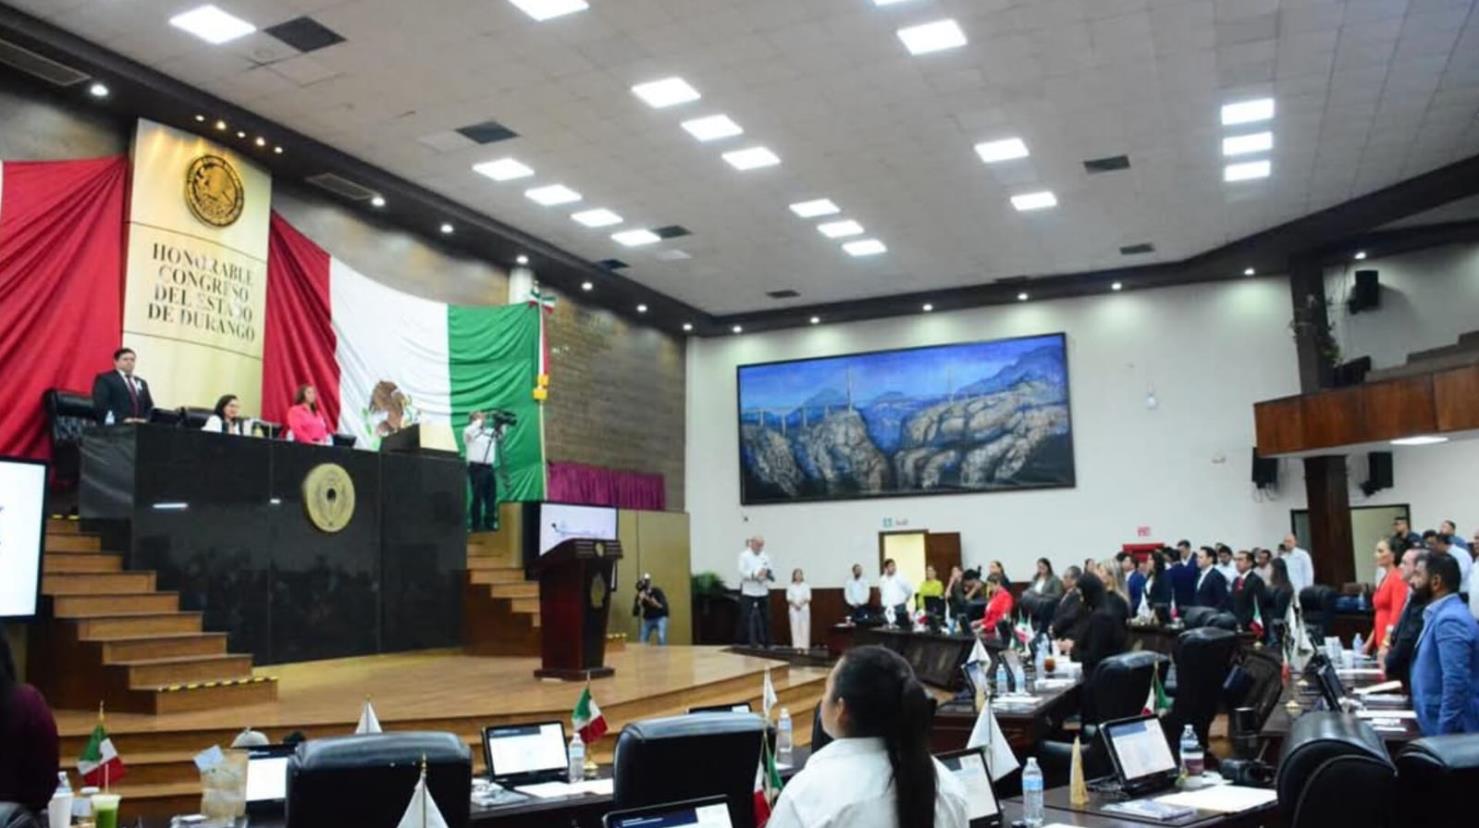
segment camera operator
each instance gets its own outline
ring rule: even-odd
[[[472,411],[464,435],[469,479],[472,495],[469,510],[471,532],[497,530],[498,511],[495,467],[497,460],[498,442],[513,418],[506,412]]]
[[[738,568],[741,578],[741,632],[739,639],[742,644],[769,648],[770,644],[769,619],[769,585],[774,579],[771,570],[771,562],[764,552],[765,540],[757,535],[746,540],[746,549],[739,555]]]
[[[644,644],[649,643],[649,637],[654,630],[657,634],[657,645],[666,647],[669,610],[667,599],[662,589],[653,585],[651,575],[644,573],[635,586],[636,592],[633,605],[633,615],[641,618],[639,641]]]

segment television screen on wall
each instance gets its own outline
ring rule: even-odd
[[[973,493],[1074,486],[1075,476],[1065,335],[1058,334],[739,366],[737,370],[742,504],[752,504],[954,493]]]
[[[29,619],[36,616],[40,592],[42,550],[44,533],[47,466],[39,461],[0,457],[0,619]]]

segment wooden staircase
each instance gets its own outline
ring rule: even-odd
[[[92,709],[101,701],[111,710],[155,714],[230,707],[276,700],[278,687],[274,678],[252,676],[252,656],[228,653],[226,634],[203,631],[201,613],[180,611],[178,593],[157,590],[155,572],[124,570],[122,555],[103,550],[100,537],[81,532],[77,520],[55,518],[48,521],[43,562],[42,592],[50,607],[49,618],[33,626],[29,650],[32,675],[54,707]]]
[[[465,653],[480,655],[538,656],[541,648],[539,590],[537,581],[528,579],[520,562],[520,551],[513,546],[514,532],[483,532],[469,534],[466,578],[463,600],[463,640]]]

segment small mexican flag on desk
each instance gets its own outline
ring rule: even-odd
[[[77,763],[78,770],[85,785],[106,788],[124,776],[125,768],[105,728],[103,710],[100,704],[98,721]]]
[[[572,714],[572,721],[573,725],[580,735],[582,742],[588,746],[605,734],[608,729],[607,723],[600,709],[592,697],[588,684],[576,704]]]

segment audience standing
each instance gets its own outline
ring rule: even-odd
[[[1289,576],[1295,591],[1296,596],[1305,589],[1314,585],[1315,581],[1314,567],[1310,553],[1299,546],[1297,538],[1293,533],[1289,533],[1285,537],[1280,549],[1281,557],[1284,557],[1288,565]]]
[[[1080,632],[1079,627],[1086,617],[1087,613],[1082,601],[1082,597],[1077,589],[1077,584],[1083,573],[1079,566],[1068,566],[1062,576],[1065,592],[1054,613],[1048,630],[1051,637],[1060,640],[1076,639]]]
[[[771,643],[769,624],[769,586],[773,579],[770,560],[764,552],[765,541],[763,537],[757,535],[747,539],[745,549],[739,554],[738,569],[741,579],[741,643],[751,646],[769,647]]]
[[[1128,596],[1132,614],[1138,611],[1148,578],[1149,554],[1138,561],[1133,555],[1127,552],[1121,552],[1117,557],[1125,577]]]
[[[852,565],[851,576],[846,583],[844,589],[844,600],[849,609],[850,619],[854,622],[860,621],[866,613],[871,597],[871,588],[864,574],[864,570],[860,563]]]
[[[644,573],[636,584],[633,608],[633,615],[640,617],[639,641],[644,644],[649,643],[651,634],[656,633],[658,646],[666,646],[669,611],[668,601],[662,589],[653,584],[651,575]]]
[[[1168,565],[1168,575],[1171,582],[1173,602],[1183,609],[1195,604],[1199,570],[1194,559],[1191,545],[1188,540],[1182,540],[1177,544],[1176,551],[1177,559]]]
[[[1432,553],[1417,559],[1411,586],[1417,595],[1428,600],[1424,614],[1424,628],[1418,640],[1411,671],[1411,698],[1422,733],[1426,736],[1455,733],[1479,733],[1479,624],[1458,599],[1460,580],[1458,563],[1450,554]]]
[[[1263,581],[1266,585],[1271,582],[1272,572],[1272,552],[1265,548],[1259,548],[1254,551],[1255,564],[1254,571]]]
[[[1428,554],[1421,545],[1411,545],[1403,552],[1399,568],[1400,577],[1408,585],[1406,601],[1399,615],[1395,630],[1382,644],[1378,654],[1386,679],[1401,681],[1405,688],[1410,688],[1411,663],[1416,646],[1424,625],[1424,611],[1427,599],[1425,595],[1419,595],[1411,587],[1416,571],[1417,561]]]
[[[1406,579],[1396,573],[1396,560],[1388,540],[1377,541],[1374,555],[1377,568],[1381,578],[1372,598],[1374,613],[1374,625],[1366,643],[1366,652],[1375,653],[1386,643],[1394,631],[1400,615],[1407,601],[1408,587]]]
[[[786,592],[793,648],[799,651],[806,651],[810,649],[811,612],[810,607],[812,596],[811,588],[805,581],[803,570],[799,568],[794,570]]]
[[[1238,621],[1239,629],[1254,630],[1256,621],[1259,628],[1256,632],[1261,634],[1269,628],[1273,615],[1265,616],[1267,604],[1266,586],[1263,580],[1254,570],[1252,552],[1245,550],[1240,550],[1234,554],[1234,563],[1236,572],[1231,589],[1231,609]]]
[[[894,559],[888,559],[884,562],[882,575],[879,580],[880,597],[885,615],[889,622],[904,628],[910,628],[908,605],[913,593],[913,588],[904,577],[898,574]]]
[[[1215,552],[1212,547],[1204,546],[1199,550],[1197,561],[1199,572],[1196,583],[1194,604],[1220,611],[1225,608],[1227,600],[1227,581],[1215,565]]]
[[[927,599],[943,599],[944,593],[944,586],[938,578],[937,571],[934,566],[927,564],[925,568],[925,579],[921,583],[916,593],[916,609],[928,612],[930,603]]]

